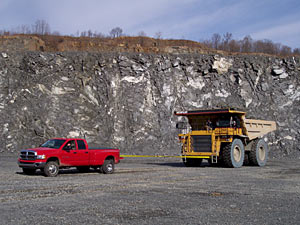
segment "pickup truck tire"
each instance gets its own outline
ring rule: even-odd
[[[24,174],[29,175],[34,175],[36,171],[36,169],[22,168]]]
[[[114,160],[112,159],[106,159],[101,167],[101,171],[105,174],[112,174],[114,171]]]
[[[57,162],[55,161],[51,161],[47,162],[44,168],[44,172],[45,176],[50,177],[54,177],[58,175],[59,171],[59,167]]]
[[[227,145],[226,144],[222,150],[222,155],[223,161],[225,166],[233,168],[238,168],[243,166],[245,154],[244,146],[241,140],[239,139],[234,139],[233,142]]]
[[[266,165],[268,158],[268,146],[266,142],[262,139],[255,139],[251,147],[251,149],[249,153],[249,164],[255,166],[259,166],[261,167]]]

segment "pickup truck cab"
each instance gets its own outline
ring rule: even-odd
[[[81,172],[87,171],[91,168],[98,169],[105,174],[110,174],[114,172],[115,163],[116,164],[120,162],[120,149],[102,148],[89,148],[85,139],[69,138],[53,138],[55,139],[50,139],[39,147],[20,151],[20,156],[18,160],[18,164],[22,169],[25,174],[34,174],[38,168],[47,176],[52,177],[56,176],[59,172],[59,169],[63,168],[76,167]]]

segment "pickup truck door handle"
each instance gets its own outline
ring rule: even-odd
[[[88,154],[88,152],[84,152],[87,154]]]
[[[73,152],[73,154],[77,154],[77,152]]]

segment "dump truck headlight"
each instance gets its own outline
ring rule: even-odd
[[[46,157],[46,155],[37,155],[37,159],[45,159]]]

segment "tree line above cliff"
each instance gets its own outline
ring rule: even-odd
[[[300,56],[300,48],[293,49],[286,45],[279,43],[275,43],[271,40],[267,39],[261,40],[254,40],[250,35],[246,35],[243,39],[239,40],[233,38],[233,34],[229,32],[222,35],[217,33],[215,33],[208,39],[200,41],[196,44],[197,42],[186,40],[164,40],[163,37],[162,32],[159,31],[155,33],[153,38],[156,39],[155,46],[159,47],[160,45],[165,46],[171,46],[175,43],[180,46],[184,46],[192,48],[201,46],[206,49],[210,49],[219,50],[231,53],[258,53],[283,56],[288,56],[295,55]],[[0,36],[18,35],[19,34],[45,36],[48,41],[51,40],[53,45],[57,42],[62,42],[62,35],[57,31],[52,32],[49,24],[44,20],[37,20],[33,25],[21,25],[10,30],[0,29]],[[145,46],[150,37],[144,31],[140,31],[136,36],[126,35],[120,27],[114,27],[107,35],[100,32],[90,30],[82,31],[77,31],[76,34],[69,35],[63,37],[69,37],[90,38],[102,40],[107,39],[113,39],[121,37],[127,37],[132,41],[135,36],[137,41],[136,42],[143,47]]]
[[[286,45],[279,43],[275,43],[271,40],[267,39],[261,40],[256,40],[252,39],[250,35],[245,36],[242,40],[238,40],[234,39],[232,33],[227,32],[222,36],[217,33],[213,34],[211,38],[202,42],[207,46],[214,49],[219,50],[230,52],[254,53],[262,53],[274,55],[280,55],[284,56],[295,55],[300,55],[300,48],[296,48],[292,50],[292,48]]]

